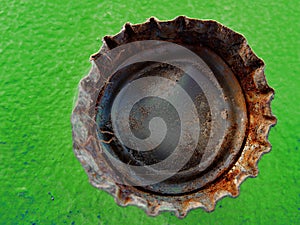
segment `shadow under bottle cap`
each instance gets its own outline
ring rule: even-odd
[[[110,193],[119,205],[137,205],[153,216],[162,211],[172,211],[180,218],[185,217],[189,210],[200,207],[208,211],[213,211],[218,200],[225,196],[238,196],[240,184],[248,177],[254,177],[258,174],[257,163],[262,154],[270,151],[271,146],[267,139],[270,127],[276,124],[276,119],[271,112],[270,104],[275,91],[268,86],[264,73],[264,62],[255,55],[242,35],[237,33],[215,21],[192,19],[181,16],[169,21],[159,21],[153,18],[142,24],[132,25],[127,22],[121,32],[114,36],[106,36],[102,47],[99,52],[91,56],[92,67],[90,73],[80,81],[77,102],[72,114],[73,142],[74,152],[88,174],[91,184]]]

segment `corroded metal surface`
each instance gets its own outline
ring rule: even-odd
[[[276,124],[276,118],[271,114],[270,103],[275,92],[267,84],[264,73],[264,62],[253,53],[243,36],[216,22],[192,19],[181,16],[171,21],[161,21],[151,18],[146,23],[134,25],[126,24],[121,32],[114,36],[106,36],[101,51],[91,56],[92,68],[88,76],[80,82],[78,99],[72,117],[74,152],[85,169],[93,185],[110,193],[119,205],[137,205],[153,216],[162,211],[174,211],[177,217],[184,217],[190,209],[201,207],[207,211],[214,210],[216,202],[224,196],[238,196],[239,186],[247,177],[254,177],[258,174],[257,163],[262,154],[270,151],[271,146],[267,139],[270,127]],[[162,81],[169,80],[183,88],[191,98],[195,106],[196,117],[192,120],[192,124],[199,123],[200,129],[195,148],[181,147],[178,152],[192,153],[184,165],[171,176],[156,182],[145,182],[145,174],[137,174],[134,166],[146,167],[164,161],[172,151],[172,144],[178,142],[168,142],[153,151],[139,152],[127,147],[120,139],[112,123],[114,111],[113,103],[122,89],[142,78],[148,82],[141,83],[139,95],[143,95],[143,90],[163,92],[166,86],[146,79],[158,75]],[[210,79],[207,84],[201,81],[197,84],[197,78],[190,78],[185,69],[159,61],[149,61],[134,63],[115,71],[110,70],[124,61],[136,49],[146,49],[142,41],[153,40],[173,43],[188,49],[201,58],[199,65],[191,65],[200,68],[202,76]],[[172,129],[181,126],[173,122],[179,120],[180,114],[168,114],[172,106],[161,99],[153,105],[154,98],[148,98],[130,110],[129,120],[130,128],[138,137],[146,138],[151,118],[159,117],[171,124]],[[174,46],[154,42],[150,42],[152,50],[161,57]],[[121,167],[107,156],[112,155],[124,164],[132,167]],[[187,65],[187,57],[177,56],[176,61]],[[175,102],[180,98],[175,98],[174,106],[184,107],[183,102]],[[126,133],[125,121],[117,125]],[[172,131],[169,138],[173,140],[177,139],[176,132]],[[158,177],[162,172],[148,169]],[[133,44],[125,49],[119,49],[127,44]],[[113,49],[117,49],[116,54],[109,54]],[[192,140],[185,136],[182,141]],[[121,99],[119,105],[126,101]],[[214,141],[212,146],[210,140]]]

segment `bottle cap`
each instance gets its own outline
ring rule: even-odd
[[[255,55],[242,35],[237,33],[215,21],[192,19],[182,16],[170,21],[159,21],[153,17],[143,24],[132,25],[127,23],[118,35],[104,37],[103,45],[99,52],[91,56],[92,67],[88,75],[80,81],[78,98],[71,119],[73,131],[73,146],[75,154],[88,174],[91,184],[110,193],[119,205],[136,205],[144,209],[148,215],[156,215],[163,211],[173,211],[177,217],[185,217],[188,211],[195,208],[202,208],[207,211],[213,211],[217,201],[225,196],[238,196],[240,184],[248,177],[256,177],[258,172],[257,163],[262,154],[270,151],[271,146],[267,139],[270,127],[276,124],[276,118],[272,115],[270,105],[275,91],[267,84],[264,72],[264,62]]]

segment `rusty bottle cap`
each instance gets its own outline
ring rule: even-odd
[[[106,36],[102,47],[99,52],[91,56],[92,67],[90,73],[79,83],[79,96],[72,115],[73,143],[75,154],[87,172],[91,184],[110,193],[119,205],[136,205],[144,209],[148,215],[156,215],[162,211],[174,211],[177,217],[184,217],[190,209],[201,207],[208,211],[214,210],[216,202],[224,196],[238,196],[239,186],[247,177],[254,177],[258,174],[257,163],[262,154],[270,151],[271,146],[267,139],[270,127],[276,124],[276,118],[271,114],[270,103],[275,92],[267,84],[264,73],[264,63],[251,50],[244,37],[215,21],[191,19],[181,16],[169,21],[159,21],[153,18],[142,24],[132,25],[126,24],[121,32],[114,36]]]

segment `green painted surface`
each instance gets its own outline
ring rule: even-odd
[[[300,224],[300,110],[298,101],[300,97],[300,59],[300,8],[297,0],[277,1],[162,1],[156,0],[152,2],[135,0],[105,2],[88,0],[80,1],[1,0],[0,5],[0,179],[0,224],[235,224]],[[117,206],[109,195],[91,186],[84,171],[72,152],[70,116],[79,80],[88,73],[90,67],[89,56],[100,48],[103,35],[117,33],[126,21],[138,23],[153,15],[160,19],[171,19],[181,14],[202,19],[214,19],[245,35],[251,47],[265,61],[268,82],[276,91],[276,96],[272,104],[273,111],[279,120],[277,126],[270,132],[270,140],[273,146],[272,153],[263,156],[259,164],[260,174],[256,179],[248,179],[241,187],[241,194],[237,199],[226,198],[218,203],[215,212],[209,214],[200,209],[192,211],[184,220],[178,220],[173,214],[165,213],[155,218],[148,217],[142,210],[132,206],[124,208]]]

